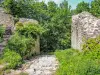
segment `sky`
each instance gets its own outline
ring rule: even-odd
[[[93,0],[67,0],[69,4],[70,6],[71,4],[72,9],[75,9],[78,3],[83,2],[81,1],[89,2],[89,3]],[[57,3],[58,4],[60,4],[63,0],[42,0],[44,1],[47,3],[49,1],[53,1]],[[43,1],[41,0],[39,0],[41,1]]]

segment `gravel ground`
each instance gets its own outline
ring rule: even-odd
[[[55,56],[53,55],[40,55],[42,56],[38,56],[33,59],[29,61],[27,61],[26,65],[24,65],[23,71],[29,73],[29,75],[53,75],[57,69],[58,67],[58,62]]]

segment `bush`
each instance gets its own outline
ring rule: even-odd
[[[100,56],[99,54],[98,57],[96,57],[98,53],[95,51],[89,52],[91,51],[84,52],[86,51],[82,52],[78,52],[77,50],[70,49],[68,50],[56,51],[55,54],[58,59],[60,63],[59,68],[56,73],[56,75],[99,75],[100,73],[100,65],[99,64],[100,60],[99,56]]]
[[[5,27],[2,25],[0,25],[0,37],[2,37],[5,32]]]
[[[8,42],[8,43],[4,51],[3,58],[5,61],[9,63],[7,67],[8,68],[15,68],[21,64],[21,60],[30,58],[32,56],[35,54],[34,48],[35,46],[35,42],[37,38],[37,36],[41,34],[43,32],[41,30],[43,29],[37,25],[32,24],[34,23],[29,23],[21,24],[23,23],[18,23],[16,29],[14,36],[13,34],[12,36]]]
[[[40,43],[41,41],[41,50],[45,52],[54,51],[57,49],[67,49],[71,47],[71,36],[70,27],[71,29],[70,24],[68,28],[65,26],[68,26],[62,23],[58,23],[60,24],[53,22],[47,22],[44,24],[42,25],[44,26],[46,31],[45,32],[42,36],[41,39]]]
[[[35,40],[31,38],[29,38],[25,40],[26,47],[25,56],[24,54],[24,59],[32,57],[35,53],[34,49],[35,45]]]
[[[31,38],[27,38],[23,36],[21,36],[17,34],[15,34],[15,36],[14,34],[8,42],[7,48],[10,48],[8,49],[13,50],[18,53],[23,57],[21,58],[27,58],[33,55],[31,54],[34,54],[34,52],[31,52],[34,50],[32,49],[35,45],[35,40]]]
[[[93,59],[99,59],[100,57],[100,36],[96,37],[98,38],[91,38],[87,40],[86,41],[84,45],[83,46],[84,55],[89,57]]]
[[[3,35],[5,32],[5,27],[2,25],[0,25],[0,42],[4,41],[3,40]]]
[[[3,60],[8,63],[7,68],[11,69],[15,69],[17,67],[21,65],[22,61],[22,59],[20,55],[14,51],[7,49],[6,49],[3,55]]]
[[[16,31],[19,31],[23,28],[23,24],[21,22],[17,22],[15,26],[16,26]]]
[[[42,34],[44,31],[42,27],[40,25],[29,22],[27,23],[23,23],[25,24],[19,23],[17,23],[16,26],[16,30],[20,35],[24,35],[26,37],[30,37],[28,38],[32,37],[33,39],[37,39],[37,36]]]
[[[41,35],[43,31],[41,30],[43,30],[40,26],[30,22],[26,23],[25,24],[21,23],[18,22],[16,25],[16,29],[15,33],[10,39],[8,42],[7,47],[8,49],[13,50],[18,53],[20,54],[23,59],[26,59],[30,57],[35,54],[34,48],[35,46],[35,42],[37,38],[37,36]]]
[[[25,40],[24,39],[26,38],[22,38],[17,34],[15,34],[15,36],[14,34],[8,42],[7,47],[11,50],[13,50],[18,53],[22,56],[25,55],[26,47]]]

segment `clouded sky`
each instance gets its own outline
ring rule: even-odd
[[[70,5],[71,5],[72,9],[76,8],[76,5],[82,1],[89,2],[93,1],[91,0],[67,0]],[[49,1],[53,1],[57,3],[58,4],[59,4],[63,1],[65,0],[43,0],[44,1],[47,3]],[[43,1],[41,0],[39,0],[41,1]]]

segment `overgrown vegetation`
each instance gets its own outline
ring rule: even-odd
[[[87,43],[85,45],[84,43],[83,50],[84,51],[80,52],[76,50],[71,49],[63,51],[63,50],[56,51],[55,54],[57,57],[60,63],[60,68],[58,69],[56,74],[59,75],[99,75],[100,73],[100,64],[99,66],[100,58],[100,37],[98,37],[96,38],[89,39],[85,42]]]
[[[17,23],[16,25],[16,29],[14,33],[11,37],[10,40],[9,40],[7,45],[3,52],[2,59],[2,60],[7,63],[9,64],[5,67],[11,69],[15,69],[15,68],[20,66],[23,62],[24,59],[28,59],[34,55],[35,55],[34,46],[35,48],[35,41],[37,40],[37,36],[41,35],[43,32],[43,28],[41,27],[37,24],[35,24],[30,22],[28,23]]]
[[[4,41],[3,40],[3,35],[5,32],[5,27],[2,25],[0,25],[0,42]]]
[[[38,20],[40,25],[45,29],[45,31],[43,35],[41,35],[41,51],[54,51],[56,49],[66,49],[71,47],[71,38],[70,40],[71,34],[71,17],[73,14],[77,14],[82,12],[85,11],[91,12],[92,14],[98,17],[99,17],[100,13],[99,12],[100,8],[99,10],[100,1],[98,0],[93,0],[91,3],[81,2],[77,5],[76,9],[72,10],[71,11],[71,6],[69,6],[68,2],[65,0],[61,3],[58,6],[55,2],[51,1],[46,4],[42,1],[43,2],[40,2],[36,0],[16,0],[18,1],[14,0],[4,0],[3,4],[2,2],[2,7],[4,7],[8,13],[12,14],[13,16],[17,18],[21,17],[30,18]]]
[[[38,20],[40,25],[45,29],[45,31],[43,35],[41,37],[41,51],[54,51],[56,49],[63,49],[70,48],[70,41],[71,25],[71,13],[70,13],[71,11],[67,1],[65,0],[60,5],[59,7],[55,2],[52,1],[48,2],[48,5],[43,2],[39,2],[35,0],[16,0],[18,1],[14,0],[5,0],[3,4],[3,7],[11,14],[16,17],[20,17],[31,18]]]
[[[40,34],[40,37],[41,51],[46,52],[50,51],[54,51],[57,49],[58,49],[55,53],[60,63],[60,68],[58,69],[56,74],[59,75],[95,75],[100,74],[100,65],[99,67],[100,59],[100,50],[99,52],[100,46],[100,37],[94,38],[96,39],[91,39],[87,40],[85,45],[83,47],[83,52],[78,52],[77,50],[69,49],[67,49],[71,47],[71,17],[73,14],[77,14],[83,12],[83,11],[87,11],[93,14],[94,16],[99,17],[100,17],[100,1],[98,0],[93,0],[91,3],[91,4],[84,2],[79,3],[76,8],[75,10],[71,10],[71,8],[66,0],[65,0],[58,6],[55,2],[51,1],[46,4],[43,2],[39,2],[35,0],[4,0],[4,1],[1,6],[5,8],[6,12],[12,14],[15,18],[19,18],[21,17],[35,19],[39,22],[39,25],[38,25],[31,23],[24,23],[26,24],[18,23],[16,25],[16,30],[14,33],[14,34],[8,42],[8,43],[3,53],[3,55],[2,57],[4,61],[8,63],[7,68],[15,68],[19,66],[21,66],[20,65],[24,59],[27,59],[34,55],[35,53],[33,49],[35,44],[35,41]],[[0,38],[2,38],[2,33],[3,35],[4,31],[3,27],[0,27]]]
[[[19,54],[14,51],[12,51],[8,49],[7,48],[3,56],[3,60],[9,64],[5,67],[8,68],[9,68],[13,69],[21,65],[22,63],[22,58]]]
[[[84,2],[81,2],[77,5],[76,9],[72,10],[72,14],[77,14],[82,12],[85,11],[89,12],[93,15],[97,17],[100,17],[100,0],[92,0],[91,3],[87,3],[83,1]]]

